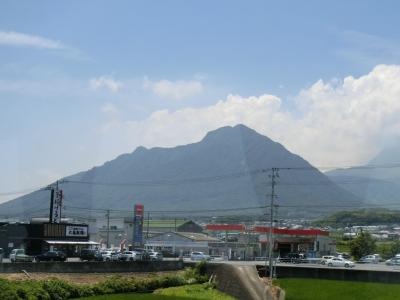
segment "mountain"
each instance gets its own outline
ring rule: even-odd
[[[400,142],[385,148],[369,162],[363,166],[351,168],[334,170],[325,173],[330,179],[338,185],[361,198],[365,199],[366,204],[377,204],[383,207],[393,207],[397,202],[400,206]]]
[[[286,214],[305,215],[326,213],[336,209],[325,207],[333,204],[337,206],[359,205],[363,202],[357,197],[337,186],[324,175],[299,156],[288,151],[281,145],[243,125],[232,127],[223,127],[208,133],[200,142],[172,148],[156,148],[148,149],[140,147],[130,154],[124,154],[98,167],[65,178],[61,186],[64,192],[65,215],[81,213],[89,214],[93,210],[77,209],[81,207],[93,209],[102,208],[132,211],[134,203],[141,203],[145,205],[145,210],[156,211],[177,211],[212,210],[217,209],[222,210],[212,214],[236,214],[263,213],[266,209],[248,210],[235,210],[235,208],[261,206],[268,205],[271,192],[270,167],[293,168],[280,170],[275,191],[278,197],[276,201],[281,207],[278,212]],[[0,215],[24,215],[44,213],[49,206],[49,191],[37,191],[0,205]]]

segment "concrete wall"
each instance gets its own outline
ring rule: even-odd
[[[212,277],[217,286],[217,289],[237,299],[246,300],[275,300],[270,291],[269,288],[258,275],[255,266],[242,266],[220,263],[222,264],[208,264],[207,269],[208,275]],[[279,300],[284,299],[284,291],[280,295]]]
[[[4,263],[0,264],[0,273],[17,273],[23,270],[30,272],[68,273],[96,273],[129,272],[147,272],[170,271],[183,269],[183,261],[166,261],[154,262],[138,261],[136,262],[70,262],[66,263],[62,262],[51,262],[29,263]]]
[[[372,282],[385,283],[400,283],[400,272],[392,271],[374,271],[353,269],[337,268],[318,268],[286,266],[277,266],[276,272],[278,278],[299,278],[322,279],[338,280],[353,281]]]

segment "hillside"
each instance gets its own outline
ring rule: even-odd
[[[325,173],[331,180],[344,189],[365,200],[367,204],[377,204],[383,207],[393,207],[397,202],[400,206],[400,143],[397,143],[383,149],[380,153],[364,166],[345,169],[338,169]]]
[[[313,224],[316,226],[325,226],[340,227],[362,225],[373,225],[396,224],[400,224],[400,211],[396,210],[380,209],[362,209],[364,210],[348,211],[343,211],[335,213],[330,216],[320,220],[314,222]]]
[[[269,171],[261,172],[272,167],[289,167],[294,169],[280,171],[276,191],[278,196],[277,203],[281,205],[280,212],[297,215],[323,214],[333,210],[323,206],[332,205],[360,205],[362,200],[335,185],[324,175],[299,156],[288,151],[281,145],[243,125],[232,127],[224,127],[208,133],[200,142],[172,148],[156,148],[148,149],[140,147],[130,154],[124,154],[98,167],[64,178],[65,182],[61,185],[65,195],[66,214],[89,213],[91,211],[80,210],[73,207],[122,209],[131,211],[135,202],[143,203],[146,210],[157,211],[183,210],[188,211],[222,209],[262,206],[269,202],[266,198],[270,191]],[[0,205],[1,215],[28,215],[32,213],[44,213],[49,204],[49,191],[38,191]],[[246,214],[251,212],[244,210],[219,212],[219,214]],[[265,210],[255,210],[262,215]]]

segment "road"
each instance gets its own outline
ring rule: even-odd
[[[400,266],[388,266],[384,264],[386,263],[372,264],[360,264],[356,263],[354,268],[353,269],[363,270],[384,271],[389,271],[400,272]],[[329,266],[313,263],[292,264],[290,263],[278,263],[277,266],[288,266],[295,267],[318,268],[336,268],[334,267],[327,267]],[[213,260],[215,261],[211,261],[211,263],[227,263],[237,265],[265,265],[265,262],[261,261],[233,261]],[[336,267],[339,268],[341,267]]]
[[[388,266],[383,263],[375,264],[360,264],[356,263],[354,269],[362,270],[383,271],[387,271],[400,272],[400,266]],[[265,265],[265,261],[231,261],[221,260],[216,259],[208,262],[217,264],[220,263],[226,263],[239,266],[264,265]],[[283,263],[278,263],[277,266],[303,267],[310,268],[335,268],[333,267],[328,267],[328,266],[315,263],[303,263],[299,264]],[[69,258],[67,262],[76,262],[80,261],[79,258]],[[10,259],[3,259],[3,263],[10,263]],[[187,262],[193,262],[189,258],[185,258],[184,261]],[[173,260],[175,259],[166,258],[163,260]]]

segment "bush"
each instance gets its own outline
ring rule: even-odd
[[[184,277],[187,281],[189,284],[196,283],[203,283],[207,281],[208,281],[208,277],[206,273],[207,269],[205,260],[201,262],[197,263],[195,267],[193,268],[188,268],[185,270]]]
[[[50,300],[62,300],[66,299],[79,297],[80,295],[78,286],[72,284],[62,280],[56,279],[51,279],[43,282],[42,281],[42,286],[45,291],[49,294],[50,298]]]
[[[119,276],[113,276],[105,281],[97,284],[93,286],[93,292],[98,295],[101,294],[126,293],[129,292],[135,292],[137,289],[136,283],[134,279],[131,279],[123,278]]]
[[[162,288],[172,287],[185,285],[189,282],[203,282],[208,280],[205,274],[206,267],[201,263],[195,266],[197,267],[186,269],[184,276],[173,275],[157,277],[153,277],[146,279],[137,280],[134,278],[123,278],[118,276],[114,276],[102,282],[92,285],[75,285],[59,279],[39,280],[12,281],[4,279],[0,279],[0,300],[61,300],[98,295],[123,293],[138,292],[151,292],[157,289]]]

